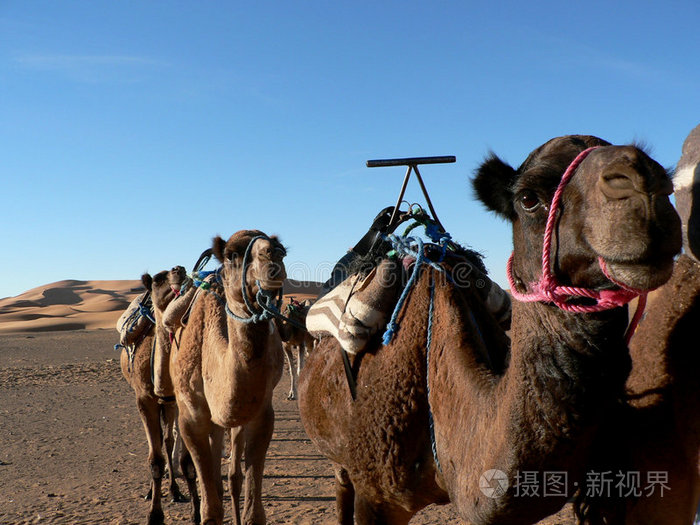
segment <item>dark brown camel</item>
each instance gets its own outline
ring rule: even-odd
[[[125,378],[134,391],[138,410],[145,430],[149,449],[148,462],[152,480],[147,498],[151,498],[151,506],[148,519],[149,524],[162,524],[164,518],[161,501],[162,478],[167,464],[172,501],[177,502],[187,501],[181,494],[175,478],[172,457],[174,442],[173,427],[175,422],[177,411],[174,399],[165,400],[154,393],[151,362],[152,352],[159,347],[169,346],[168,336],[158,321],[160,314],[174,297],[168,281],[169,275],[179,272],[182,267],[176,267],[169,271],[163,271],[153,276],[145,273],[142,277],[142,284],[151,295],[156,322],[134,343],[135,347],[132,360],[126,348],[121,353],[121,368]]]
[[[200,293],[192,307],[188,323],[182,330],[179,347],[173,350],[171,369],[179,412],[179,426],[182,437],[191,457],[183,460],[182,469],[187,479],[193,503],[193,521],[200,522],[200,509],[195,476],[199,478],[201,493],[201,522],[219,525],[223,522],[223,487],[221,478],[220,461],[225,428],[231,428],[231,468],[229,475],[235,524],[241,523],[239,502],[243,478],[240,459],[245,451],[245,499],[243,518],[245,524],[262,524],[266,522],[261,493],[265,456],[273,433],[274,421],[272,394],[283,372],[282,343],[274,322],[264,315],[261,304],[281,290],[286,274],[283,261],[286,252],[276,237],[269,237],[257,230],[244,230],[236,233],[226,241],[217,236],[213,243],[213,253],[222,264],[220,285],[214,282],[206,293]]]
[[[473,524],[530,524],[558,510],[575,489],[573,483],[583,478],[591,444],[622,397],[631,362],[624,337],[627,326],[626,306],[593,313],[572,313],[543,302],[514,302],[509,355],[505,361],[497,356],[508,353],[508,340],[477,295],[474,286],[456,286],[427,266],[411,291],[399,317],[400,329],[391,343],[381,347],[378,340],[354,360],[358,395],[353,402],[347,388],[338,342],[331,338],[322,339],[307,360],[299,381],[300,411],[305,429],[318,448],[336,464],[338,519],[342,524],[359,523],[404,524],[425,505],[452,501],[462,518]],[[672,185],[665,170],[635,146],[613,146],[591,135],[555,138],[534,151],[516,171],[493,155],[480,168],[474,181],[477,194],[487,207],[513,223],[513,278],[521,293],[541,277],[543,238],[550,202],[564,171],[583,150],[600,145],[581,162],[564,191],[553,237],[552,270],[559,283],[594,290],[617,290],[610,277],[630,288],[651,289],[664,283],[671,275],[674,257],[680,248],[680,223],[668,197]],[[559,493],[543,497],[520,495],[519,472],[563,472],[568,476]],[[500,479],[500,470],[511,485],[506,489],[488,484]],[[439,467],[431,451],[430,413],[434,421],[434,443]],[[589,299],[570,298],[565,305],[588,306]],[[432,322],[429,315],[431,281],[435,283]],[[429,325],[431,337],[429,360],[426,354]]]
[[[308,331],[300,326],[304,324],[308,311],[311,305],[311,301],[299,302],[290,297],[290,301],[287,305],[284,311],[284,316],[298,324],[289,323],[289,321],[276,319],[277,326],[283,343],[283,348],[289,368],[291,384],[289,393],[286,399],[293,400],[297,400],[297,386],[299,374],[304,365],[305,358],[308,352],[313,349],[315,339],[310,335]]]

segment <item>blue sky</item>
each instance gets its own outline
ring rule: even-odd
[[[572,133],[594,134],[614,143],[644,140],[662,165],[674,166],[687,133],[700,122],[698,1],[532,2],[280,1],[0,1],[0,213],[3,225],[1,298],[62,279],[132,279],[180,264],[190,268],[215,234],[226,237],[240,228],[256,228],[279,235],[290,250],[286,260],[291,277],[323,280],[331,265],[362,235],[378,210],[395,202],[404,168],[366,169],[366,159],[455,154],[456,164],[425,167],[421,170],[442,223],[457,240],[482,252],[494,279],[505,286],[505,263],[511,247],[510,228],[474,201],[468,178],[490,149],[517,166],[531,150],[552,137]],[[409,187],[408,199],[420,202],[420,192],[414,181]]]

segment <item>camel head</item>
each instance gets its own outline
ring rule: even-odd
[[[181,266],[174,266],[167,274],[168,283],[175,296],[178,296],[180,293],[182,288],[185,284],[188,279],[187,273],[185,268]]]
[[[552,139],[532,152],[517,170],[492,154],[477,170],[473,185],[478,198],[491,210],[512,222],[514,250],[512,272],[515,284],[523,290],[540,279],[543,266],[543,240],[553,197],[565,171],[575,159],[579,162],[567,184],[562,189],[557,213],[554,217],[550,250],[550,271],[561,285],[601,290],[620,286],[643,290],[653,289],[667,281],[672,272],[674,257],[681,248],[680,221],[669,199],[673,188],[668,172],[636,146],[614,146],[596,137],[575,135]],[[592,147],[598,147],[586,154],[578,155]]]
[[[169,271],[162,271],[152,276],[146,273],[141,278],[143,284],[151,293],[154,309],[162,313],[175,296],[173,292],[169,281],[171,273],[182,267],[176,267]]]
[[[239,303],[243,301],[241,285],[243,267],[246,266],[245,284],[247,295],[251,300],[255,298],[259,289],[269,293],[280,291],[286,278],[286,271],[283,260],[286,255],[286,250],[276,236],[270,237],[258,230],[243,230],[233,234],[226,242],[219,236],[214,238],[212,249],[215,256],[222,264],[222,277],[226,291],[227,298]]]
[[[682,154],[677,166],[674,181],[676,204],[677,210],[681,218],[683,237],[683,246],[685,254],[700,262],[700,125],[692,130],[684,142],[682,149]]]

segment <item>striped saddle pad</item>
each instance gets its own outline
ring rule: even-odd
[[[317,339],[330,335],[336,338],[344,350],[353,355],[364,349],[371,337],[379,331],[384,329],[396,303],[403,283],[402,274],[403,270],[400,262],[385,259],[366,276],[356,274],[350,276],[321,298],[309,309],[306,319],[307,330]]]

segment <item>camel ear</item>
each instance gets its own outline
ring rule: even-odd
[[[223,264],[225,261],[225,257],[224,252],[225,254],[226,241],[219,236],[213,237],[212,251],[217,260]]]
[[[472,181],[472,186],[476,196],[488,209],[511,221],[516,217],[512,202],[513,198],[512,188],[516,178],[517,173],[515,169],[497,157],[494,153],[490,153],[476,171],[475,177]]]
[[[152,286],[153,280],[151,275],[147,273],[146,273],[141,276],[141,281],[144,286],[148,291],[152,290]]]

